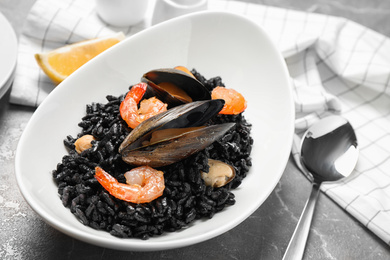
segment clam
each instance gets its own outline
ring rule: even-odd
[[[158,69],[150,71],[144,74],[141,80],[146,83],[154,90],[155,94],[158,98],[166,103],[171,107],[195,101],[212,99],[210,93],[206,87],[192,75],[187,73],[180,69],[170,68],[164,69]]]
[[[203,100],[189,103],[172,108],[145,121],[132,130],[122,143],[119,150],[123,160],[127,163],[135,166],[148,165],[152,167],[159,167],[168,165],[184,159],[197,152],[204,149],[215,141],[219,139],[230,129],[236,124],[234,123],[229,123],[205,126],[204,124],[221,110],[224,104],[224,100]]]

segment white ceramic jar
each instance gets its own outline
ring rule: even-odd
[[[141,22],[144,18],[149,5],[150,0],[96,0],[96,10],[101,19],[107,23],[114,26],[121,27],[130,26]]]
[[[152,23],[153,25],[169,19],[177,17],[186,14],[198,11],[202,11],[207,9],[207,0],[156,0],[153,16]]]

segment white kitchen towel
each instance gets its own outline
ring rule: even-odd
[[[390,76],[390,41],[387,37],[359,24],[343,18],[228,0],[209,0],[208,10],[223,10],[244,15],[264,28],[284,55],[292,79],[296,111],[296,140],[314,122],[325,115],[334,113],[341,114],[349,120],[356,130],[360,148],[360,157],[355,170],[351,177],[334,184],[322,184],[322,191],[387,243],[390,244],[390,96],[389,88]],[[20,38],[18,62],[10,102],[21,105],[38,106],[54,87],[53,83],[41,72],[34,58],[35,53],[47,51],[73,42],[102,36],[121,31],[130,36],[150,26],[153,4],[149,9],[146,20],[137,25],[125,28],[117,28],[107,25],[98,18],[94,8],[95,1],[89,0],[81,1],[71,0],[38,0],[29,14]],[[298,151],[297,143],[294,143],[292,153],[297,159]]]

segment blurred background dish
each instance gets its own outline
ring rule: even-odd
[[[207,9],[208,0],[156,0],[152,20],[152,25],[183,15],[188,14],[193,12],[202,11]]]
[[[14,73],[16,64],[17,52],[17,39],[14,31],[7,19],[3,15],[0,11],[0,30],[1,34],[0,49],[0,98],[5,94],[10,87],[12,83]]]
[[[127,26],[131,26],[140,22],[144,19],[150,1],[148,0],[96,0],[96,10],[100,18],[109,24],[119,27]]]

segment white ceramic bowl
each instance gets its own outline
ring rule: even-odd
[[[62,232],[80,240],[93,244],[114,249],[142,251],[170,249],[191,245],[217,236],[231,229],[246,219],[265,201],[281,177],[289,156],[293,133],[294,109],[288,74],[283,58],[263,30],[252,22],[240,16],[228,13],[206,11],[176,18],[141,32],[118,44],[92,60],[61,83],[44,101],[35,112],[21,137],[17,150],[15,164],[17,181],[21,191],[27,202],[46,222]],[[255,141],[252,154],[253,166],[240,187],[234,191],[236,198],[236,204],[217,214],[211,219],[197,221],[189,227],[178,232],[168,233],[145,241],[137,239],[121,239],[83,225],[61,203],[51,173],[61,159],[67,152],[63,144],[63,139],[70,134],[74,136],[81,130],[77,125],[85,113],[85,105],[94,102],[106,102],[105,97],[108,94],[118,95],[126,92],[129,85],[139,82],[144,72],[157,68],[171,67],[181,64],[190,68],[195,68],[207,77],[221,76],[227,87],[237,89],[247,98],[248,106],[245,115],[253,125],[253,137]]]

